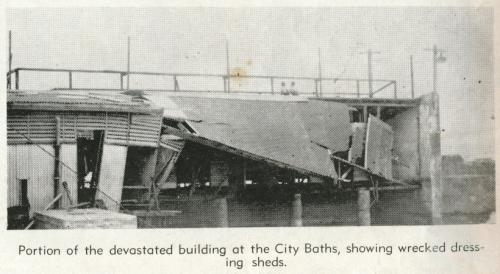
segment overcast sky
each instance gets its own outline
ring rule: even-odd
[[[13,31],[13,67],[37,67],[126,70],[127,35],[131,37],[131,70],[196,73],[226,73],[225,42],[229,40],[230,66],[246,74],[265,75],[307,76],[316,77],[318,73],[318,48],[321,48],[322,75],[326,77],[344,77],[367,78],[366,56],[359,53],[370,49],[381,52],[373,56],[374,78],[396,79],[401,97],[409,97],[410,90],[409,56],[414,55],[415,89],[418,96],[432,91],[432,54],[424,49],[435,45],[445,50],[446,62],[439,64],[438,89],[441,99],[442,153],[447,154],[461,154],[467,159],[494,157],[493,16],[492,9],[452,8],[250,8],[233,9],[211,8],[187,8],[183,9],[165,8],[144,9],[130,8],[88,8],[84,9],[13,9],[7,12],[7,28]],[[44,89],[49,78],[52,85],[66,86],[67,76],[51,75],[40,78],[28,75],[22,79],[23,88]],[[119,81],[107,79],[92,80],[91,84],[100,85],[106,83],[116,88]],[[91,79],[75,75],[75,87],[88,85]],[[328,86],[324,89],[338,90],[349,89],[351,86]],[[145,85],[144,79],[136,79],[131,85]],[[150,88],[168,84],[167,78],[164,83],[149,83]],[[243,89],[260,84],[243,83]],[[299,88],[308,89],[309,86],[297,84]]]

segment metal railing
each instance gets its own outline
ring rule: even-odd
[[[206,78],[219,79],[223,90],[209,90],[211,92],[240,93],[278,94],[281,92],[276,89],[276,84],[280,81],[290,81],[305,82],[312,86],[312,91],[300,93],[317,97],[336,96],[350,96],[359,98],[364,97],[372,98],[380,92],[389,90],[391,93],[391,98],[398,98],[397,82],[395,80],[379,79],[373,79],[371,83],[380,86],[373,91],[361,92],[361,84],[369,83],[369,79],[326,77],[302,77],[280,76],[246,75],[209,74],[187,73],[171,73],[155,72],[133,71],[107,70],[69,69],[35,68],[26,68],[20,67],[7,72],[7,89],[20,90],[20,75],[22,71],[29,72],[27,71],[42,73],[61,73],[67,75],[67,87],[56,86],[51,89],[80,90],[126,90],[131,89],[128,85],[129,81],[124,81],[125,77],[135,76],[156,76],[167,77],[171,79],[171,83],[164,88],[158,89],[146,89],[139,87],[135,87],[134,90],[155,91],[184,92],[203,92],[208,90],[193,89],[194,90],[182,89],[179,84],[179,79],[184,78]],[[74,87],[74,78],[76,74],[97,74],[116,75],[119,80],[119,87],[108,89],[89,87]],[[231,86],[233,79],[252,79],[263,81],[268,88],[248,91],[233,90]],[[355,84],[355,92],[337,92],[329,90],[325,91],[323,85],[329,83],[335,84],[339,82]],[[14,77],[14,88],[12,88],[12,77]]]

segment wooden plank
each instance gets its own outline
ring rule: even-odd
[[[104,144],[103,147],[101,168],[100,170],[98,188],[101,191],[97,191],[96,195],[96,199],[102,199],[109,210],[115,211],[119,211],[122,192],[126,159],[127,147]]]
[[[348,160],[351,162],[355,163],[357,159],[363,157],[363,152],[366,133],[366,128],[365,128],[361,126],[357,126],[354,130],[354,134],[353,134],[351,147],[349,151]]]
[[[391,178],[385,178],[378,174],[374,174],[371,170],[367,169],[364,167],[350,162],[344,159],[332,155],[331,158],[342,162],[352,166],[371,175],[375,176],[379,178],[383,179],[388,182],[391,183],[407,186],[408,184],[405,183]]]
[[[374,116],[370,116],[368,120],[365,150],[365,168],[371,171],[372,173],[377,174],[385,178],[392,178],[392,155],[394,134],[390,126]]]

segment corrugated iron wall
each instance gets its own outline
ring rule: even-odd
[[[106,130],[105,142],[111,144],[141,146],[157,147],[161,128],[161,114],[153,115],[129,113],[87,112],[80,113],[62,112],[26,112],[8,111],[7,126],[8,124],[8,144],[26,144],[30,142],[26,137],[30,138],[34,143],[51,143],[55,142],[56,132],[56,127],[55,116],[61,117],[61,142],[68,143],[76,142],[76,135],[78,130]]]
[[[40,147],[36,145],[9,145],[8,150],[8,207],[20,205],[21,199],[20,180],[25,179],[28,181],[28,197],[31,208],[31,213],[42,209],[54,199],[54,189],[53,185],[54,179],[54,158],[47,153],[54,154],[54,149],[52,145],[40,145]]]

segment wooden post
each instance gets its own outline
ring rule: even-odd
[[[314,80],[315,84],[315,96],[318,97],[319,97],[318,84],[318,80],[316,79]]]
[[[357,98],[360,98],[360,81],[358,80],[356,80],[356,86]]]
[[[303,225],[302,218],[302,209],[301,194],[296,194],[294,195],[294,199],[292,202],[292,207],[291,222],[291,226],[298,227],[302,226]]]
[[[358,190],[358,224],[361,226],[369,226],[371,225],[370,204],[370,191],[367,189],[362,188]]]
[[[9,75],[8,73],[7,83],[8,87],[7,87],[10,91],[11,87],[11,80],[12,62],[12,34],[10,30],[9,31],[9,48],[8,55],[9,53],[8,60],[9,65],[8,70]]]
[[[20,75],[19,74],[19,70],[15,70],[15,89],[18,90],[19,90],[19,79]]]
[[[368,107],[369,106],[365,105],[363,107],[363,122],[366,123],[368,122]]]
[[[413,57],[414,56],[410,55],[410,71],[411,87],[411,98],[413,99],[415,98],[414,85],[414,78],[413,61]]]
[[[60,175],[61,173],[60,152],[61,143],[60,139],[61,123],[60,118],[61,117],[57,116],[55,117],[56,121],[56,131],[55,133],[56,135],[54,147],[55,160],[54,177],[54,197],[57,197],[59,194]],[[58,208],[59,206],[59,201],[54,202],[54,208]]]
[[[68,75],[70,77],[68,78],[69,84],[69,89],[72,89],[73,88],[72,81],[72,72],[70,71]]]
[[[230,92],[231,87],[230,82],[231,75],[230,72],[229,52],[228,40],[227,42],[226,40],[226,69],[227,83],[227,87],[226,92]]]
[[[127,40],[127,90],[129,90],[130,86],[130,35]]]
[[[174,87],[174,91],[178,91],[179,89],[179,84],[177,78],[177,77],[175,74],[173,77]]]
[[[217,227],[228,227],[228,211],[227,198],[225,197],[220,197],[222,198],[218,198],[214,201],[215,207],[216,223]]]

